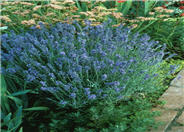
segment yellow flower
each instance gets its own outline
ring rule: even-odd
[[[169,13],[173,13],[175,11],[171,9],[164,9],[164,12]]]
[[[93,22],[92,21],[91,26],[96,26],[101,24],[101,22]]]
[[[94,18],[89,18],[88,20],[92,21],[96,21],[96,19]]]
[[[28,26],[33,25],[35,24],[35,20],[33,19],[29,20],[28,21],[26,20],[22,21],[21,24],[26,25],[30,25]]]
[[[168,15],[158,15],[157,17],[161,18],[166,17],[171,17]]]
[[[42,7],[40,4],[39,6],[35,6],[33,9],[33,11],[35,11]]]
[[[35,5],[33,3],[25,2],[20,2],[20,4],[25,5],[29,5],[30,6]]]
[[[56,15],[52,12],[48,13],[47,12],[46,16],[54,16]]]
[[[113,25],[111,26],[113,27],[117,27],[121,25],[120,22],[119,24]]]
[[[11,22],[11,19],[7,16],[0,16],[0,19],[3,20],[7,22]]]
[[[65,10],[66,8],[62,6],[51,4],[49,6],[54,9],[61,10]]]
[[[37,14],[33,14],[31,15],[35,18],[39,18],[38,19],[41,17]]]
[[[113,12],[112,14],[116,19],[117,17],[117,19],[122,17],[122,13],[118,12]]]
[[[79,15],[74,15],[71,17],[79,18],[81,16]]]

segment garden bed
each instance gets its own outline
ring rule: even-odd
[[[163,103],[158,100],[162,94],[166,91],[175,75],[184,67],[183,54],[184,39],[181,34],[184,30],[184,20],[181,13],[174,10],[178,5],[181,11],[182,1],[175,5],[176,3],[166,3],[167,9],[164,6],[160,7],[161,3],[145,1],[145,2],[120,1],[102,2],[76,2],[72,1],[56,2],[38,2],[17,2],[1,3],[2,7],[1,40],[1,59],[2,63],[1,72],[1,90],[2,112],[1,119],[2,123],[1,127],[2,131],[50,131],[54,132],[65,131],[74,131],[78,132],[89,131],[100,131],[104,132],[113,131],[143,132],[159,125],[154,118],[158,113],[149,111],[154,107]],[[142,11],[137,8],[144,7]]]

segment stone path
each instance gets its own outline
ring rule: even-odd
[[[184,68],[171,83],[171,85],[161,97],[160,99],[161,101],[165,101],[167,103],[163,106],[158,106],[157,108],[153,108],[153,111],[160,111],[161,113],[162,114],[158,117],[156,117],[156,121],[161,121],[162,123],[160,127],[156,130],[152,130],[151,132],[184,132]]]

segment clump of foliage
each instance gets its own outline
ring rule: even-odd
[[[162,43],[165,43],[167,48],[167,51],[171,52],[176,54],[175,58],[179,59],[183,59],[184,57],[184,33],[183,35],[184,29],[184,19],[182,18],[177,18],[179,19],[173,18],[169,18],[166,20],[162,19],[164,18],[159,18],[159,19],[152,21],[143,22],[138,26],[140,27],[134,28],[135,32],[138,31],[141,33],[146,33],[153,39]],[[147,26],[147,27],[145,26],[146,24]]]
[[[86,25],[83,29],[76,21],[72,25],[65,23],[58,23],[54,26],[51,25],[49,29],[40,23],[40,30],[33,26],[31,31],[16,35],[13,31],[9,34],[4,34],[1,36],[2,42],[2,66],[3,75],[21,87],[26,85],[26,89],[31,90],[33,94],[29,98],[29,107],[40,105],[50,108],[49,112],[33,112],[36,119],[31,119],[31,113],[25,115],[23,126],[25,129],[29,126],[38,130],[73,131],[92,131],[96,130],[101,131],[135,131],[139,132],[146,131],[148,127],[154,124],[152,118],[152,113],[149,112],[150,106],[149,102],[143,97],[149,95],[162,88],[162,83],[160,83],[162,79],[159,75],[160,70],[171,71],[164,74],[168,75],[176,69],[172,66],[161,69],[160,65],[163,63],[163,58],[165,54],[165,47],[159,46],[157,41],[152,41],[148,35],[131,34],[131,30],[121,25],[117,28],[109,26],[109,22],[96,26],[90,26],[90,22],[86,21]],[[34,121],[38,118],[39,122]]]

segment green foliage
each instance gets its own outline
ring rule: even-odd
[[[149,12],[154,6],[154,4],[158,3],[154,1],[149,1],[147,0],[143,3],[145,3],[144,6],[144,15],[146,16]]]
[[[29,91],[19,91],[12,93],[11,94],[12,87],[10,90],[9,84],[6,83],[5,78],[1,73],[1,119],[2,123],[1,124],[1,128],[3,132],[15,132],[19,129],[22,122],[22,111],[23,103],[24,101],[17,97],[15,96],[18,96],[26,94]],[[10,81],[9,83],[13,85],[11,86],[16,86]]]
[[[148,130],[148,128],[152,126],[156,127],[157,123],[155,122],[153,117],[157,115],[159,113],[151,113],[150,110],[151,106],[149,102],[144,99],[140,98],[142,97],[138,97],[136,98],[132,98],[128,101],[121,101],[116,104],[107,100],[106,102],[101,102],[95,105],[85,109],[84,111],[71,111],[66,115],[62,115],[64,114],[63,110],[59,112],[55,113],[50,113],[47,118],[52,120],[50,124],[49,122],[49,130],[54,131],[70,131],[81,132],[85,131],[90,132],[96,131],[105,132],[113,131],[118,132],[122,132],[126,131],[133,132],[143,132],[147,130]],[[73,125],[73,128],[69,127]]]
[[[132,5],[132,0],[130,0],[122,3],[118,3],[118,1],[116,1],[116,5],[119,11],[122,11],[123,15],[126,16]]]
[[[14,76],[1,76],[1,105],[2,113],[1,117],[2,123],[1,125],[2,131],[17,131],[22,132],[24,126],[25,131],[32,130],[40,132],[44,131],[57,132],[64,131],[87,132],[92,132],[96,131],[107,132],[111,131],[116,132],[141,132],[148,131],[150,127],[158,126],[152,118],[158,114],[150,112],[151,107],[159,104],[158,99],[163,92],[167,89],[170,82],[175,76],[177,72],[184,68],[184,62],[179,60],[169,60],[169,63],[165,61],[154,67],[149,67],[150,74],[154,72],[160,75],[159,78],[151,79],[142,86],[146,89],[150,86],[150,89],[158,89],[154,92],[146,91],[142,93],[138,90],[139,93],[136,92],[130,96],[125,97],[117,102],[110,100],[98,100],[83,107],[75,108],[67,107],[65,108],[59,107],[48,102],[42,95],[35,91],[26,88],[28,87],[32,88],[35,85],[29,85],[23,80]],[[173,53],[178,53],[177,58],[183,59],[184,47],[184,29],[184,18],[178,19],[171,19],[168,21],[163,21],[159,19],[147,22],[141,22],[138,28],[134,29],[135,32],[144,33],[148,33],[151,37],[153,39],[167,44],[167,50]],[[108,1],[103,3],[95,4],[95,1],[92,1],[91,8],[98,5],[106,7],[107,9],[112,8],[116,5],[118,10],[124,14],[122,15],[129,15],[133,18],[136,16],[147,16],[149,11],[155,6],[156,2],[152,1],[140,2],[134,2],[131,0],[123,3],[119,3],[114,1],[110,2]],[[134,75],[127,73],[127,76],[131,77],[132,82],[129,82],[129,88],[126,92],[128,93],[137,88],[137,85],[141,84],[141,79]],[[82,11],[91,11],[86,2],[80,2],[76,0],[76,4],[78,8],[78,13]],[[20,23],[24,18],[22,17],[16,20],[16,15],[11,17],[19,23],[15,26],[11,25],[11,29],[17,30],[17,31],[23,27]],[[175,72],[170,75],[168,75],[170,65],[178,64],[178,67]],[[41,8],[36,11],[40,16],[44,16],[45,8]],[[57,16],[63,18],[62,12],[50,9],[47,11],[56,12]],[[148,69],[147,64],[142,64],[142,61],[138,70],[144,69]],[[98,88],[95,82],[89,82],[89,86],[94,89]],[[35,5],[44,5],[50,3],[48,2],[35,2]],[[52,18],[50,17],[47,22],[51,22]],[[0,30],[6,29],[8,27],[2,27]],[[28,16],[27,20],[31,19],[31,16]],[[8,9],[5,14],[9,13]],[[134,57],[138,56],[131,54]],[[133,68],[134,64],[130,67]],[[110,76],[113,80],[114,77]],[[115,18],[114,21],[118,21]]]
[[[37,36],[43,40],[35,44],[35,48],[21,52],[24,59],[19,59],[19,50],[18,46],[24,49],[26,45],[30,46],[30,43],[20,42],[21,38],[14,41],[13,35],[16,39],[18,36],[14,34],[10,37],[6,34],[2,37],[4,42],[7,42],[7,39],[12,39],[14,43],[11,43],[11,49],[4,49],[9,48],[7,43],[3,43],[3,53],[6,52],[7,54],[3,54],[3,65],[5,68],[5,73],[6,77],[12,84],[7,87],[10,94],[9,98],[13,100],[23,107],[23,129],[28,130],[34,128],[34,131],[108,131],[118,131],[143,132],[153,125],[154,125],[153,114],[149,112],[152,100],[144,97],[152,97],[153,92],[161,90],[163,87],[162,81],[171,69],[167,67],[162,66],[163,62],[164,50],[161,46],[157,46],[157,42],[150,40],[149,36],[145,35],[141,36],[135,34],[132,36],[127,36],[130,31],[126,28],[124,29],[108,27],[108,22],[101,30],[100,28],[88,26],[85,30],[79,27],[84,31],[80,33],[77,29],[79,39],[75,39],[75,35],[69,34],[61,27],[72,30],[68,33],[75,33],[75,27],[72,25],[60,24],[50,30],[46,28],[42,28],[41,30],[35,30],[34,27],[30,34],[22,34],[22,38],[27,41],[31,39],[31,34],[34,34],[32,40],[36,40]],[[59,63],[57,68],[55,65],[50,69],[55,70],[52,76],[52,78],[49,70],[40,69],[40,64],[35,62],[38,61],[45,66],[45,62],[48,58],[50,64],[57,56],[64,60],[60,61],[63,62],[75,68],[75,61],[68,61],[68,64],[62,56],[68,56],[67,60],[70,60],[73,54],[84,57],[77,59],[82,67],[87,65],[82,61],[93,56],[103,62],[104,66],[103,70],[97,70],[103,66],[91,68],[90,74],[84,71],[79,74],[81,76],[74,76],[73,73],[78,73],[78,71],[74,72],[68,72],[65,74],[72,77],[65,79],[63,75],[58,73],[59,70],[64,72],[71,70],[71,67],[64,66],[64,69],[57,69],[63,65]],[[54,47],[51,47],[52,32],[56,38],[58,33],[63,33],[61,38],[58,38],[58,47],[60,46],[60,41],[64,47],[56,48],[56,52],[53,52]],[[62,92],[67,84],[70,83],[80,90],[73,94],[74,90]],[[124,71],[112,71],[111,65],[115,67],[115,63],[111,63],[116,60],[116,68],[122,64]],[[7,61],[4,61],[8,58],[6,56],[8,53],[16,58],[14,64]],[[69,38],[72,40],[70,46],[77,43],[75,51],[69,47],[67,39]],[[43,50],[42,52],[47,54],[43,60],[35,50]],[[107,52],[108,47],[105,47],[107,44],[118,47],[115,50]],[[89,51],[94,48],[95,53],[105,53],[104,59],[101,54],[93,54]],[[51,89],[50,85],[58,86],[59,91]],[[86,50],[81,52],[80,45],[86,46]],[[119,88],[121,84],[125,85],[124,90],[121,92]],[[81,77],[80,81],[81,87],[78,87],[77,82],[78,77]],[[102,95],[98,95],[100,89],[106,90]],[[80,43],[81,38],[89,41],[85,43]],[[44,44],[42,43],[44,39],[49,40],[51,42]],[[63,81],[63,85],[54,84],[59,81]],[[123,38],[124,41],[120,49],[119,45]],[[94,44],[99,44],[99,46],[105,46],[101,49]],[[41,75],[48,77],[48,80],[43,79]],[[90,60],[90,64],[95,64],[91,58]],[[109,40],[109,39],[112,35],[115,39]],[[98,43],[93,39],[98,37]],[[111,60],[107,65],[105,60]],[[34,57],[28,56],[35,53]],[[48,48],[49,52],[43,51]],[[8,52],[9,50],[14,51],[14,55],[12,52]],[[101,34],[101,36],[97,36],[96,33]],[[45,46],[47,47],[37,48],[40,46]],[[104,45],[104,40],[107,40],[105,45]],[[65,52],[61,50],[65,48]],[[32,65],[28,63],[32,61]],[[105,81],[108,77],[109,81]],[[107,86],[110,84],[115,86]],[[29,93],[29,97],[25,98]],[[124,63],[118,63],[117,62],[126,62]],[[22,67],[21,70],[17,67]],[[28,70],[29,68],[29,72],[24,72]],[[163,69],[166,71],[162,73]],[[132,42],[134,45],[131,47]],[[96,66],[94,65],[88,65],[89,66]],[[35,68],[37,72],[32,68]],[[39,76],[41,78],[35,78]],[[115,81],[121,81],[118,83]],[[35,94],[37,90],[39,92]],[[9,77],[14,76],[14,78]],[[32,91],[34,87],[34,92]],[[88,92],[91,88],[92,90]]]
[[[8,104],[8,97],[6,95],[7,90],[6,83],[3,76],[1,74],[0,78],[1,76],[1,107],[2,105],[1,110],[4,111],[10,111],[10,106]]]
[[[145,2],[141,1],[137,1],[129,0],[120,2],[122,1],[120,0],[115,0],[113,1],[107,1],[96,4],[97,7],[97,5],[100,6],[98,5],[108,8],[115,8],[119,11],[117,12],[122,12],[124,16],[132,17],[132,12],[134,17],[139,16],[147,16],[149,12],[150,11],[151,11],[156,4],[157,3],[156,1],[152,1],[146,0]],[[88,7],[87,2],[80,2],[77,0],[75,0],[76,4],[76,5],[81,13],[81,11],[88,11]],[[91,1],[92,5],[92,7],[94,6],[96,1]],[[135,13],[136,11],[136,15]]]
[[[161,105],[165,103],[162,101],[160,101],[158,100],[161,95],[167,90],[170,85],[170,83],[172,80],[173,79],[176,77],[177,73],[183,69],[184,67],[184,61],[182,60],[177,60],[171,59],[168,61],[164,61],[160,67],[162,69],[168,67],[168,68],[173,65],[177,66],[176,67],[175,72],[167,76],[164,75],[170,71],[166,70],[161,70],[157,73],[160,75],[160,84],[162,85],[162,89],[161,87],[158,91],[153,92],[155,93],[148,94],[146,95],[146,99],[153,104],[151,105],[153,106],[157,106],[159,104]]]
[[[33,108],[29,108],[23,109],[26,111],[38,111],[49,110],[49,108],[47,107],[31,107]]]
[[[133,30],[135,31],[133,32],[147,33],[153,39],[162,43],[162,44],[165,43],[167,47],[167,51],[168,51],[172,53],[176,53],[178,55],[174,58],[184,59],[184,33],[184,18],[179,18],[177,19],[171,18],[170,17],[167,21],[163,21],[163,19],[160,19],[146,22],[141,22],[137,28]]]
[[[157,2],[156,1],[152,1],[146,0],[145,2],[141,1],[136,1],[128,0],[125,2],[121,2],[122,1],[120,0],[120,2],[117,1],[116,0],[116,4],[118,11],[123,13],[123,16],[128,16],[130,18],[141,16],[148,16],[148,14],[155,6]]]
[[[26,90],[26,85],[24,88],[25,90],[19,88],[15,82],[15,80],[19,80],[15,78],[13,79],[9,76],[5,76],[1,74],[1,118],[2,122],[1,127],[3,132],[17,132],[18,129],[19,131],[20,132],[21,132],[23,119],[25,115],[30,113],[33,111],[41,111],[48,110],[48,108],[46,107],[41,107],[39,101],[40,100],[35,101],[33,105],[35,106],[33,107],[31,107],[31,105],[29,103],[31,102],[31,98],[28,98],[27,95],[28,94],[33,92],[30,90]],[[18,84],[23,87],[23,83],[20,84],[22,85]],[[28,108],[29,106],[32,108]],[[39,105],[40,107],[37,106]],[[6,83],[7,82],[9,83]]]
[[[180,6],[181,7],[183,7],[184,3],[183,5],[183,1],[179,0],[174,0],[170,1],[165,1],[159,2],[159,3],[160,6],[164,6],[165,8],[174,10],[174,13],[173,11],[172,16],[183,16],[182,13],[183,15],[184,11],[182,8],[180,10]]]
[[[21,130],[20,127],[20,126],[22,122],[22,106],[19,106],[17,110],[13,115],[12,117],[12,113],[10,113],[7,115],[5,115],[2,111],[1,116],[1,122],[2,120],[1,124],[1,128],[2,132],[17,132],[18,129]]]

